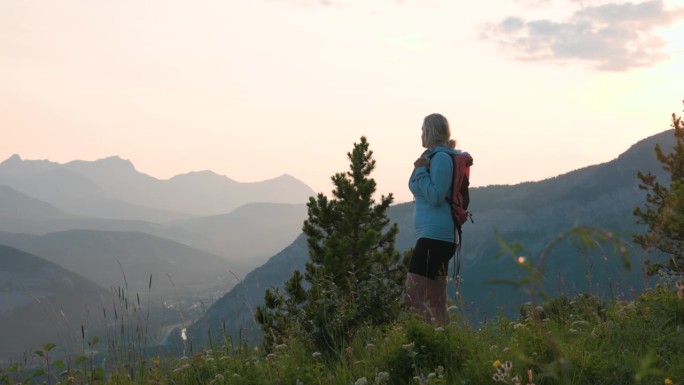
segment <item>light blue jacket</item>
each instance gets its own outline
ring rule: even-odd
[[[413,218],[415,233],[418,238],[428,238],[457,243],[457,237],[449,203],[447,199],[451,194],[451,190],[453,170],[453,163],[450,153],[458,154],[463,152],[446,147],[437,147],[432,150],[427,150],[420,156],[425,159],[429,159],[432,155],[429,172],[425,167],[416,168],[412,173],[408,185],[414,197],[414,213]]]

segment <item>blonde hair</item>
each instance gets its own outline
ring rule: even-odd
[[[428,147],[444,146],[452,149],[456,147],[456,141],[452,139],[448,120],[442,114],[434,113],[425,117],[423,123],[423,128],[426,134],[426,140]]]

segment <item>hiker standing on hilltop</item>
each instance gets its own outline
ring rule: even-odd
[[[409,181],[409,188],[414,197],[414,211],[413,220],[417,241],[411,258],[406,281],[406,305],[415,313],[419,314],[427,321],[432,321],[440,325],[448,324],[447,301],[447,282],[448,262],[454,256],[459,240],[457,235],[449,201],[452,185],[452,178],[454,165],[451,154],[461,154],[455,148],[456,142],[452,139],[448,121],[442,114],[432,114],[425,117],[422,126],[422,147],[427,148],[414,163],[414,168]]]

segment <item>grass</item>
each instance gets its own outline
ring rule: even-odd
[[[513,287],[527,292],[532,301],[521,305],[517,318],[506,317],[502,312],[484,323],[472,324],[457,306],[450,308],[451,322],[443,327],[436,327],[406,315],[388,325],[363,328],[342,350],[329,356],[317,351],[307,342],[293,338],[269,352],[223,334],[210,348],[182,357],[151,355],[147,349],[148,308],[137,295],[131,302],[122,291],[117,293],[113,328],[106,341],[83,334],[83,346],[79,355],[61,354],[54,344],[45,344],[28,359],[0,369],[0,384],[38,383],[55,384],[212,384],[285,384],[300,385],[319,384],[352,385],[453,384],[684,384],[684,289],[679,276],[661,276],[657,284],[630,301],[585,294],[547,298],[541,285],[544,259],[548,249],[543,250],[536,267],[527,260],[519,266],[530,273],[523,280],[507,282]],[[620,251],[623,245],[610,233],[577,228],[562,234],[589,245],[613,245],[612,249]],[[518,246],[502,243],[502,249],[512,255],[520,255]]]
[[[8,385],[33,381],[68,384],[361,384],[471,384],[513,383],[558,384],[664,384],[667,378],[675,384],[684,383],[684,300],[678,297],[674,287],[659,286],[644,292],[636,301],[607,304],[600,299],[589,295],[579,295],[573,298],[560,297],[543,304],[544,312],[513,320],[500,316],[474,329],[465,328],[457,319],[445,327],[435,327],[407,316],[388,326],[364,329],[337,357],[327,357],[311,349],[302,341],[292,340],[269,353],[254,347],[227,342],[213,350],[206,350],[192,356],[178,358],[166,357],[139,358],[134,372],[126,365],[99,366],[83,360],[52,360],[48,353],[55,346],[47,344],[38,356],[43,358],[42,367],[28,376],[18,364],[0,371],[0,382]]]

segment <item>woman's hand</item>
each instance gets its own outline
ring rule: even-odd
[[[414,168],[425,167],[429,169],[430,161],[430,159],[420,158],[418,158],[414,163]]]

